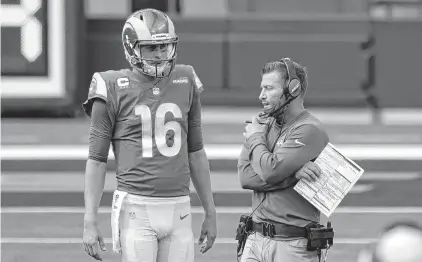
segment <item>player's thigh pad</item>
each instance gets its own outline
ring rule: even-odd
[[[174,211],[172,215],[172,227],[166,236],[159,239],[158,252],[157,262],[194,262],[194,238],[191,225],[192,221],[190,203],[190,201],[180,201],[174,205]]]
[[[122,262],[156,262],[158,246],[157,235],[151,224],[151,220],[147,211],[147,205],[140,205],[125,203],[123,203],[123,207],[120,216],[120,238],[122,250]]]

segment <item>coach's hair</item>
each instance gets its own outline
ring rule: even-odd
[[[275,62],[269,62],[264,65],[261,71],[261,76],[265,74],[270,73],[275,71],[280,73],[281,76],[285,76],[282,82],[285,85],[287,80],[288,82],[287,70],[286,66],[283,62],[277,61],[273,61]],[[296,72],[297,77],[298,77],[301,84],[301,90],[299,96],[303,98],[304,98],[305,95],[307,90],[308,84],[307,68],[303,66],[296,62],[292,61]]]

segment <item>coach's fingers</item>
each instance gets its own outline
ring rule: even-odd
[[[316,179],[316,177],[314,173],[309,169],[305,168],[302,172],[303,172],[303,176],[302,177],[307,180],[311,182],[315,181]]]
[[[307,166],[308,172],[312,172],[315,176],[319,177],[321,173],[319,167],[315,164],[310,164],[308,165]]]

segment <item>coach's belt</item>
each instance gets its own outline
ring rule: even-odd
[[[119,219],[123,201],[126,196],[129,193],[123,191],[115,190],[113,196],[112,204],[111,219],[112,235],[113,251],[116,253],[121,253],[120,232]]]
[[[306,228],[299,227],[278,223],[279,224],[261,223],[252,222],[252,226],[251,231],[259,232],[260,233],[265,236],[274,237],[274,236],[291,237],[301,237],[306,238],[307,236],[307,232]]]

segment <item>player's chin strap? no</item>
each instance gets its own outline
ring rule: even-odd
[[[121,207],[122,209],[122,204],[124,199],[128,193],[123,191],[115,190],[113,195],[112,206],[111,219],[112,237],[113,251],[116,253],[121,254],[120,232],[119,222]]]

